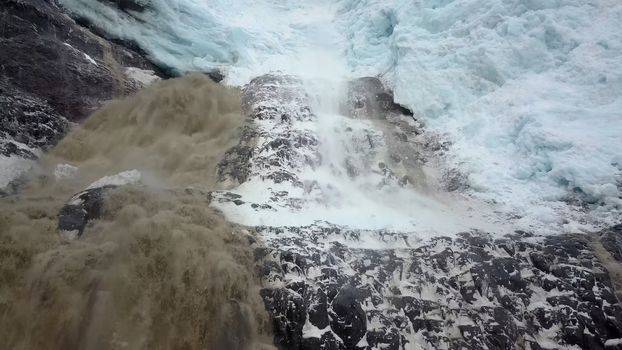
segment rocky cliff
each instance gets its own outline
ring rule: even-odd
[[[78,123],[109,99],[126,96],[156,77],[157,68],[135,51],[104,39],[78,24],[65,14],[64,10],[52,1],[38,0],[7,0],[0,4],[0,136],[0,193],[14,191],[19,182],[20,176],[26,173],[40,153],[56,143],[71,127],[73,123]]]

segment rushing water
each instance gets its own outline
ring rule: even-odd
[[[0,200],[0,337],[4,349],[189,349],[194,348],[227,349],[261,348],[268,333],[267,319],[253,272],[253,261],[245,231],[230,224],[209,206],[208,190],[220,188],[216,176],[216,163],[237,139],[241,118],[239,92],[214,84],[201,74],[159,83],[128,99],[109,103],[69,135],[46,157],[21,194]],[[127,169],[136,169],[144,175],[142,185],[117,187],[106,192],[102,218],[88,226],[80,240],[67,241],[57,233],[57,214],[69,197],[95,180]],[[53,172],[57,164],[68,163],[78,168],[78,174],[72,177],[54,177]]]

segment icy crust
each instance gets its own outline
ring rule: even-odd
[[[353,230],[325,224],[302,227],[257,227],[257,233],[264,239],[256,245],[255,254],[265,284],[271,286],[261,292],[273,318],[276,344],[285,349],[440,349],[595,349],[614,345],[622,332],[622,311],[607,273],[594,254],[588,237],[581,235],[566,235],[538,237],[523,233],[494,238],[490,235],[478,232],[464,233],[454,238],[442,237],[420,242],[414,241],[407,235],[385,231]]]
[[[337,19],[341,31],[347,34],[345,41],[349,65],[358,73],[366,75],[380,74],[391,83],[398,101],[413,109],[431,129],[447,133],[453,144],[450,150],[453,164],[467,173],[472,193],[505,206],[504,210],[522,218],[516,223],[528,229],[573,231],[609,225],[615,221],[621,209],[620,197],[622,140],[622,70],[617,63],[622,55],[622,3],[613,0],[581,1],[540,1],[522,0],[500,1],[409,1],[343,0]]]

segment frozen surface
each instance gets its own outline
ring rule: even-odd
[[[307,80],[352,76],[379,75],[393,87],[398,102],[409,106],[430,130],[445,134],[452,143],[446,161],[465,175],[468,187],[465,193],[498,206],[499,215],[522,229],[550,232],[586,230],[613,224],[621,212],[622,130],[622,3],[615,0],[432,0],[412,1],[408,0],[252,1],[152,0],[143,12],[120,12],[104,2],[85,0],[59,0],[65,6],[115,37],[136,42],[158,63],[177,72],[219,69],[226,73],[228,83],[241,86],[254,77],[275,70],[302,76]]]
[[[342,31],[347,32],[347,55],[350,66],[360,74],[381,74],[394,88],[398,101],[409,106],[434,130],[446,133],[453,143],[450,161],[467,175],[471,194],[499,203],[504,212],[513,214],[524,228],[557,228],[562,225],[568,231],[614,223],[620,210],[620,175],[622,167],[622,70],[619,63],[622,57],[622,2],[607,0],[585,1],[490,0],[442,1],[346,1],[338,17]],[[578,200],[587,204],[586,208],[568,206]]]

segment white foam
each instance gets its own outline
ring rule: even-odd
[[[4,188],[12,181],[27,173],[35,165],[35,161],[15,156],[8,157],[0,155],[0,189]]]
[[[140,184],[142,179],[142,175],[140,171],[136,170],[129,170],[114,175],[106,176],[96,181],[89,185],[86,189],[91,189],[98,188],[106,186],[114,186],[133,185]]]

